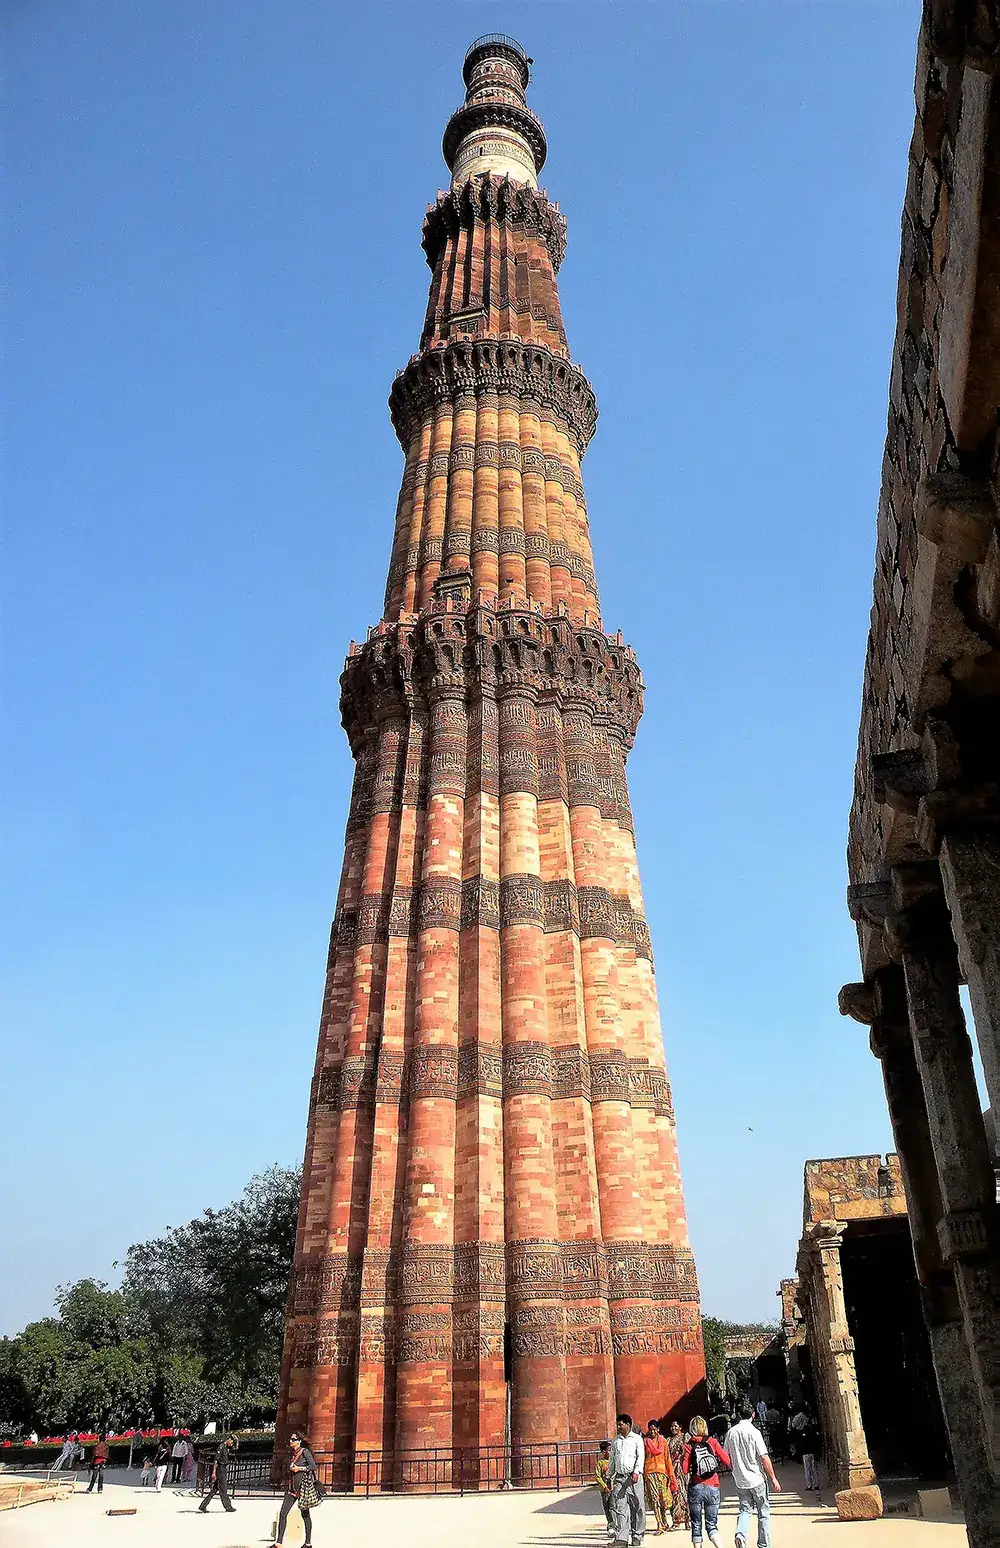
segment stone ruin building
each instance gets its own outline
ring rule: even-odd
[[[904,1188],[920,1293],[970,1541],[979,1548],[1000,1546],[1000,1236],[995,1177],[959,987],[967,987],[991,1108],[1000,1111],[1000,547],[997,422],[1000,394],[1000,14],[995,0],[926,0],[916,63],[916,115],[903,217],[897,331],[892,360],[888,430],[879,507],[874,595],[849,842],[850,907],[859,931],[863,982],[844,987],[840,1008],[870,1028],[871,1046],[881,1066]]]
[[[405,457],[382,619],[350,653],[342,679],[342,713],[356,767],[310,1103],[301,1208],[284,1354],[278,1452],[295,1424],[326,1454],[379,1456],[383,1484],[398,1480],[402,1455],[594,1438],[613,1432],[616,1405],[645,1418],[697,1400],[704,1373],[699,1311],[625,770],[642,706],[642,679],[632,649],[602,626],[580,463],[597,421],[594,391],[569,354],[555,278],[565,251],[566,220],[536,183],[547,150],[544,130],[525,100],[531,62],[512,38],[481,37],[465,57],[466,102],[450,118],[442,147],[453,181],[426,213],[422,243],[433,278],[419,350],[393,382],[389,411]]]
[[[950,1467],[948,1445],[913,1257],[899,1157],[879,1154],[810,1161],[805,1166],[802,1234],[797,1255],[797,1278],[781,1282],[782,1335],[791,1396],[815,1402],[824,1436],[826,1466],[835,1488],[855,1488],[895,1474],[923,1481],[943,1480]]]

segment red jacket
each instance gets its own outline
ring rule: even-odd
[[[690,1481],[716,1487],[720,1486],[718,1470],[707,1476],[691,1478],[692,1446],[689,1442],[685,1447],[682,1462],[683,1471]],[[708,1436],[695,1437],[696,1444],[708,1447],[713,1453],[717,1460],[727,1468],[731,1467],[730,1457],[726,1451],[714,1437]]]

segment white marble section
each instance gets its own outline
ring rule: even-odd
[[[462,187],[472,176],[488,173],[500,176],[509,176],[512,180],[538,188],[533,156],[527,142],[519,135],[512,131],[491,127],[475,132],[462,141],[457,153],[453,169],[452,189]]]

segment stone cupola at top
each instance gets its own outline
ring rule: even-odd
[[[463,75],[467,90],[465,103],[453,114],[444,133],[443,154],[452,174],[452,189],[460,189],[469,178],[484,173],[505,176],[534,188],[546,155],[546,138],[540,121],[528,107],[525,95],[532,61],[514,39],[500,34],[488,34],[477,39],[470,47],[465,58]]]

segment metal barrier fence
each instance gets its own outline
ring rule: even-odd
[[[580,1487],[594,1481],[599,1448],[596,1442],[555,1442],[506,1447],[404,1449],[390,1452],[376,1449],[339,1453],[315,1451],[318,1480],[327,1492],[367,1497],[390,1492],[449,1494],[524,1489],[560,1490]],[[236,1455],[230,1459],[227,1480],[230,1494],[281,1494],[287,1486],[287,1462],[280,1469],[271,1455]],[[198,1485],[203,1493],[209,1487],[212,1459],[208,1454],[199,1460]]]

